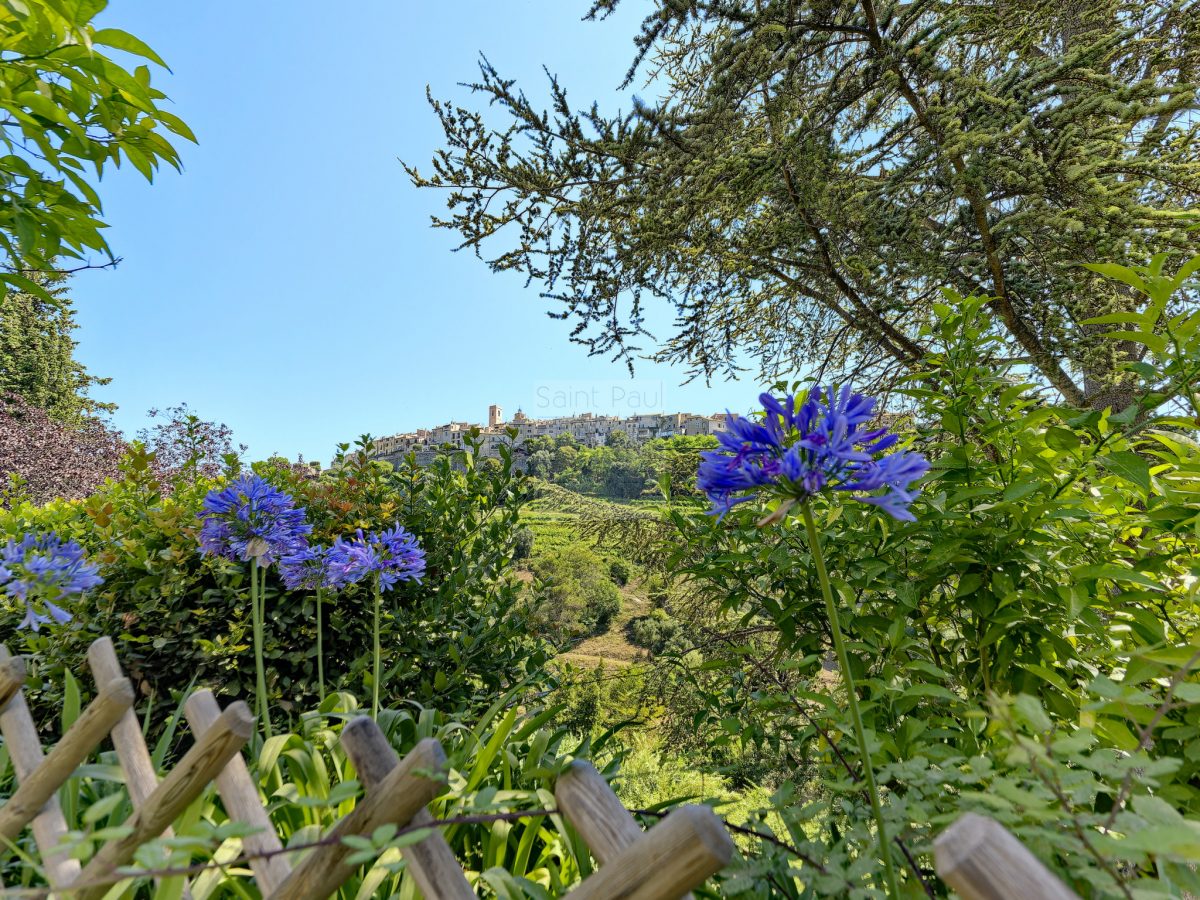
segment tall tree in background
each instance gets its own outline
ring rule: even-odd
[[[195,140],[185,123],[157,105],[166,95],[152,87],[149,67],[140,64],[130,71],[103,52],[106,47],[167,67],[160,57],[139,39],[117,28],[96,28],[91,20],[107,6],[106,0],[21,0],[0,2],[0,199],[0,281],[36,294],[41,290],[29,273],[57,270],[60,258],[82,260],[76,268],[90,266],[89,253],[101,254],[109,265],[114,258],[102,234],[101,201],[92,180],[101,178],[106,168],[129,164],[150,181],[161,161],[179,168],[179,155],[164,132]]]
[[[647,301],[673,304],[677,328],[651,350],[656,359],[683,363],[706,377],[735,371],[739,353],[750,353],[768,376],[801,371],[889,378],[925,353],[919,331],[941,286],[988,296],[1017,356],[1074,405],[1122,406],[1128,394],[1123,365],[1139,356],[1140,346],[1103,341],[1082,319],[1138,307],[1139,299],[1078,266],[1080,262],[1144,261],[1153,249],[1197,247],[1197,233],[1186,230],[1200,187],[1196,81],[1200,64],[1200,4],[1159,0],[983,0],[974,3],[801,0],[663,0],[643,23],[626,86],[641,77],[656,98],[609,117],[590,104],[577,111],[556,79],[551,80],[551,109],[545,112],[485,60],[473,92],[508,118],[496,128],[481,113],[430,98],[447,138],[428,176],[408,167],[416,185],[448,189],[449,216],[433,221],[456,232],[496,270],[515,270],[544,284],[560,315],[578,322],[572,337],[598,352],[629,358],[641,352]],[[609,15],[621,0],[597,0],[588,16]]]
[[[18,395],[34,406],[44,409],[56,420],[69,424],[79,424],[84,417],[112,409],[111,405],[97,402],[87,395],[93,385],[107,384],[109,380],[89,375],[84,366],[74,358],[75,342],[71,334],[76,328],[73,307],[61,279],[37,275],[34,279],[54,301],[47,301],[43,295],[11,289],[0,296],[0,395]]]

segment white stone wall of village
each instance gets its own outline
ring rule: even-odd
[[[464,422],[452,422],[430,428],[375,439],[376,453],[382,457],[399,457],[411,452],[432,454],[444,446],[463,447],[466,435],[474,428],[480,429],[482,456],[498,456],[498,447],[511,442],[516,448],[530,438],[541,436],[555,438],[569,433],[582,445],[592,447],[604,446],[613,431],[622,431],[637,445],[656,438],[684,435],[706,435],[725,430],[725,414],[659,413],[621,417],[588,413],[543,419],[528,418],[519,408],[511,421],[505,421],[502,406],[491,405],[487,425]],[[515,439],[509,437],[509,428],[517,429]]]

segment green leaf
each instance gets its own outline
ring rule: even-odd
[[[1157,589],[1162,587],[1159,583],[1151,578],[1139,572],[1116,565],[1108,564],[1100,564],[1081,567],[1072,571],[1073,577],[1080,580],[1101,579],[1107,579],[1117,581],[1127,581]]]
[[[933,697],[956,702],[962,699],[949,690],[939,685],[927,684],[916,684],[905,689],[902,696],[907,697]]]
[[[1027,478],[1018,481],[1009,486],[1004,492],[1002,496],[1004,500],[1009,501],[1018,500],[1023,498],[1036,491],[1043,486],[1043,480],[1036,478]]]
[[[1156,857],[1163,856],[1170,857],[1191,863],[1200,862],[1200,823],[1185,821],[1179,825],[1165,826],[1155,826],[1141,829],[1124,840],[1111,845],[1117,853],[1135,851],[1152,854]]]
[[[1051,731],[1052,727],[1051,721],[1036,698],[1026,694],[1021,694],[1016,697],[1013,702],[1017,712],[1036,732],[1043,733]]]
[[[1134,312],[1120,312],[1086,319],[1081,324],[1131,324],[1149,327],[1156,321],[1157,316]]]
[[[1106,277],[1123,282],[1144,294],[1150,293],[1146,283],[1133,269],[1115,263],[1090,263],[1082,265],[1083,267]]]
[[[1114,475],[1139,487],[1144,493],[1148,494],[1151,487],[1149,463],[1139,454],[1129,451],[1117,451],[1098,458],[1098,462]]]
[[[19,290],[34,296],[46,302],[57,306],[59,301],[43,287],[27,277],[12,273],[0,272],[0,282],[8,283]]]
[[[1174,281],[1175,288],[1177,289],[1182,286],[1185,281],[1200,268],[1200,253],[1189,259],[1180,269],[1176,274]]]
[[[155,51],[142,41],[134,36],[120,29],[106,28],[95,31],[92,35],[92,42],[117,49],[148,59],[169,71],[167,64]]]
[[[1046,431],[1045,438],[1047,446],[1054,450],[1065,451],[1077,449],[1080,445],[1080,439],[1071,429],[1060,427],[1052,427]]]
[[[89,825],[93,825],[113,812],[125,801],[125,795],[119,791],[105,797],[90,805],[84,812],[82,816],[83,822]]]
[[[1115,340],[1123,340],[1143,344],[1156,353],[1161,354],[1165,353],[1167,349],[1167,340],[1165,336],[1148,332],[1117,331],[1105,333],[1105,337]]]
[[[65,684],[61,720],[64,734],[72,726],[79,717],[82,705],[80,690],[77,681],[68,669],[64,674]]]

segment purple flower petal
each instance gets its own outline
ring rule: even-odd
[[[930,469],[923,455],[909,450],[886,455],[899,439],[885,428],[862,429],[875,415],[876,400],[853,392],[848,386],[837,389],[814,387],[797,410],[793,395],[777,398],[765,393],[760,397],[764,410],[762,422],[727,414],[728,432],[717,435],[720,449],[703,453],[696,482],[713,503],[712,514],[722,516],[738,503],[753,499],[764,489],[800,502],[829,489],[850,492],[854,499],[877,506],[896,519],[913,520],[908,508],[917,493],[909,487]]]

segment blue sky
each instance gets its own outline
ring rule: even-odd
[[[335,443],[365,433],[386,434],[452,420],[483,421],[490,402],[536,415],[572,410],[709,411],[747,408],[757,392],[752,382],[681,385],[683,370],[641,363],[631,385],[622,365],[594,357],[566,340],[571,324],[547,318],[548,303],[516,276],[493,274],[473,256],[452,253],[454,234],[429,228],[429,215],[443,208],[442,195],[412,189],[397,158],[426,166],[442,135],[424,97],[427,83],[441,98],[468,99],[457,83],[474,79],[480,51],[537,97],[544,91],[543,62],[576,98],[629,107],[631,92],[617,93],[645,5],[631,0],[610,21],[582,23],[588,0],[321,3],[269,0],[181,4],[150,0],[113,0],[99,24],[127,29],[153,46],[173,69],[153,76],[200,141],[183,147],[184,172],[163,171],[152,187],[128,170],[107,175],[101,185],[110,242],[123,261],[116,271],[84,272],[72,282],[80,323],[78,355],[93,373],[114,379],[95,395],[120,406],[114,424],[131,434],[144,425],[146,409],[186,402],[202,416],[227,422],[256,458],[275,452],[328,461]]]

